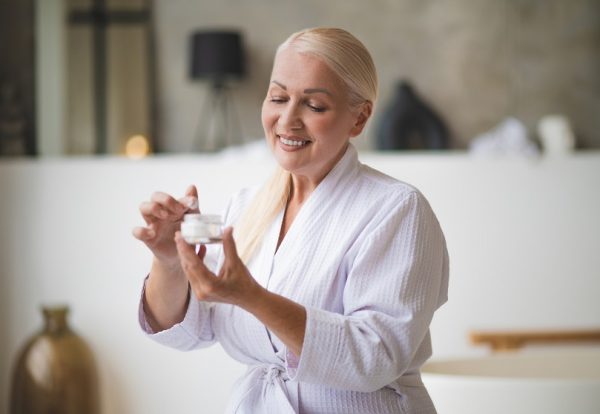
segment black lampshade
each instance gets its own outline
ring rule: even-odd
[[[240,77],[244,75],[245,68],[244,61],[244,57],[241,32],[233,31],[199,31],[194,33],[191,38],[191,54],[190,77],[194,79],[205,78],[221,79],[227,77]]]

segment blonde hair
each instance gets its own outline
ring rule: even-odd
[[[337,28],[311,28],[294,33],[278,47],[277,52],[289,47],[300,53],[311,55],[321,60],[342,80],[347,89],[349,102],[351,107],[356,107],[368,101],[374,106],[377,96],[377,75],[373,61],[367,49],[360,41],[347,31]],[[291,173],[278,166],[275,173],[258,193],[236,226],[237,245],[240,256],[245,263],[249,262],[262,239],[266,230],[278,214],[286,205],[292,190],[292,182]]]

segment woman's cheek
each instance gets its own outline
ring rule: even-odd
[[[273,132],[273,130],[277,121],[277,116],[276,112],[267,108],[263,108],[262,114],[262,118],[263,128],[264,128],[266,133]]]
[[[261,111],[261,120],[266,133],[269,128],[269,119],[272,118],[271,111],[269,110],[267,102],[265,101],[262,106]]]

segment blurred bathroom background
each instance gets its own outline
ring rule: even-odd
[[[432,324],[433,360],[486,356],[491,350],[468,341],[471,331],[600,330],[600,45],[600,2],[593,0],[382,0],[364,1],[220,0],[0,0],[0,414],[7,413],[12,371],[21,346],[42,324],[39,307],[48,304],[69,304],[71,325],[91,346],[99,366],[102,413],[215,413],[223,411],[230,387],[244,368],[230,359],[218,345],[198,352],[181,353],[160,347],[143,336],[136,323],[140,289],[152,257],[130,232],[141,221],[136,207],[157,189],[178,195],[191,183],[199,186],[201,207],[207,212],[220,212],[232,192],[265,180],[274,165],[264,144],[260,113],[276,47],[293,31],[312,26],[340,26],[358,36],[372,53],[380,79],[378,109],[366,132],[355,140],[363,162],[420,188],[435,209],[447,238],[451,261],[450,301],[438,312]],[[205,113],[215,79],[190,76],[191,35],[208,30],[239,32],[243,46],[243,75],[227,78],[228,104],[238,127],[217,151],[203,151]],[[382,126],[390,124],[399,83],[407,84],[444,126],[444,145],[431,145],[426,127],[415,129],[411,144],[385,150],[381,145]]]

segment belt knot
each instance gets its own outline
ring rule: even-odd
[[[284,367],[276,364],[270,364],[263,367],[262,368],[263,375],[262,376],[263,379],[270,384],[273,384],[276,380],[285,381],[289,379],[285,371]]]

